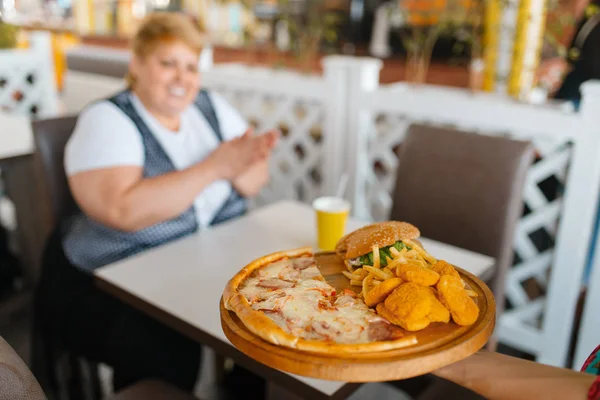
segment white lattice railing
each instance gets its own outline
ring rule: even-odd
[[[0,50],[0,111],[8,114],[25,116],[34,118],[51,116],[56,114],[58,110],[58,103],[54,73],[54,68],[50,34],[46,32],[32,32],[29,37],[30,47],[26,49]]]
[[[325,76],[303,75],[293,72],[250,67],[235,64],[217,67],[204,72],[202,79],[205,85],[222,94],[247,119],[253,124],[258,132],[263,132],[273,128],[280,129],[282,133],[280,141],[271,158],[271,178],[269,184],[254,202],[259,205],[278,200],[293,198],[308,202],[325,193],[339,173],[337,159],[326,154],[325,149],[335,146],[333,140],[338,139],[329,133],[341,132],[341,120],[331,117],[344,113],[338,107],[344,105],[345,85],[344,76],[345,60],[333,57],[327,60],[326,65],[327,72]]]
[[[351,69],[349,107],[351,145],[345,168],[354,175],[351,195],[355,212],[360,217],[381,220],[387,217],[391,204],[391,197],[398,158],[395,150],[402,141],[407,127],[414,121],[453,127],[485,134],[508,136],[529,139],[534,143],[538,154],[536,162],[529,170],[524,193],[525,212],[517,227],[514,244],[515,264],[508,276],[507,296],[513,308],[501,316],[498,331],[501,342],[536,355],[540,362],[565,366],[576,304],[581,288],[581,279],[587,256],[597,204],[600,175],[600,133],[597,127],[598,113],[593,110],[600,106],[600,89],[597,84],[590,84],[585,91],[585,104],[580,113],[566,113],[556,106],[536,106],[517,103],[497,95],[472,93],[456,89],[398,84],[379,87],[373,76],[378,74],[379,62],[373,60],[369,71],[359,68]],[[536,284],[541,295],[532,299],[524,286]]]
[[[374,59],[333,56],[325,59],[323,76],[315,76],[236,65],[218,65],[202,72],[202,84],[223,94],[260,132],[272,128],[280,128],[284,135],[272,158],[270,184],[257,199],[256,205],[291,198],[309,202],[317,196],[334,192],[342,173],[350,174],[348,195],[356,216],[378,220],[386,218],[389,212],[397,162],[396,149],[410,123],[417,122],[454,126],[479,133],[531,139],[537,149],[538,159],[529,171],[524,192],[525,212],[515,232],[515,265],[508,276],[507,295],[512,307],[501,316],[497,332],[502,342],[536,355],[540,362],[565,366],[576,302],[581,288],[581,279],[590,242],[600,182],[600,118],[600,88],[592,82],[585,90],[583,106],[579,113],[570,113],[557,106],[536,106],[519,103],[498,95],[423,85],[413,86],[402,84],[379,86],[380,61]],[[526,288],[531,284],[546,294],[532,299]],[[547,186],[562,189],[552,191]]]

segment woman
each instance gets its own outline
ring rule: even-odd
[[[541,364],[496,353],[482,351],[466,359],[442,368],[435,372],[435,375],[453,382],[469,389],[489,399],[508,400],[530,399],[561,400],[600,400],[600,350],[600,345],[589,357],[582,367],[581,372]]]
[[[110,365],[114,370],[114,385],[117,390],[143,378],[159,378],[191,391],[198,373],[200,358],[199,345],[95,288],[91,272],[95,269],[240,215],[246,210],[246,198],[255,195],[268,180],[267,160],[278,138],[274,131],[255,136],[241,117],[221,96],[199,90],[198,62],[203,40],[201,34],[189,19],[174,13],[157,13],[146,17],[134,38],[128,79],[129,88],[111,98],[89,106],[81,114],[65,151],[65,165],[69,186],[78,207],[78,211],[63,219],[49,241],[44,256],[44,271],[38,299],[39,309],[47,331],[73,352]]]

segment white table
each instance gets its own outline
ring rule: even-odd
[[[98,269],[95,273],[99,286],[125,301],[200,342],[212,347],[222,355],[232,357],[242,365],[262,374],[267,380],[310,399],[327,398],[344,398],[360,385],[320,380],[302,377],[267,368],[245,356],[232,346],[222,331],[219,310],[219,301],[226,283],[240,269],[254,259],[272,252],[306,246],[316,246],[314,213],[310,207],[302,203],[287,201],[277,203],[254,211],[243,217],[166,245],[156,248],[114,264]],[[423,238],[422,243],[431,254],[444,259],[480,276],[492,267],[494,262],[492,258]],[[366,223],[350,219],[347,230],[354,230]]]

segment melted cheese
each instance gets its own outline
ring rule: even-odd
[[[253,309],[266,311],[266,315],[285,331],[299,337],[309,340],[326,340],[341,343],[367,343],[372,341],[369,337],[369,326],[372,322],[385,321],[358,299],[348,295],[336,296],[335,288],[326,283],[317,266],[311,266],[301,270],[295,268],[291,259],[271,263],[246,280],[240,291],[250,303]],[[293,282],[293,287],[268,288],[257,286],[269,279],[268,283],[272,285],[274,277],[286,283]]]

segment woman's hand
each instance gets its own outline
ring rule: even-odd
[[[264,134],[255,136],[253,130],[249,129],[243,136],[223,143],[212,153],[207,157],[206,161],[212,165],[220,178],[232,181],[241,175],[253,166],[265,161],[276,144],[278,136],[277,131],[270,131]]]
[[[261,160],[252,165],[245,171],[236,177],[232,182],[233,187],[242,195],[245,197],[254,197],[259,193],[263,186],[267,184],[269,179],[269,170],[268,157],[263,160]],[[265,133],[271,135],[275,135],[276,139],[280,135],[279,131],[273,130]]]

